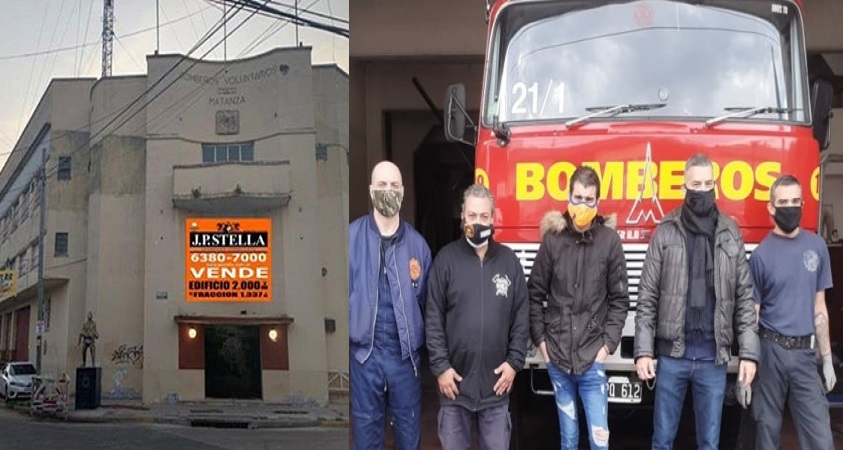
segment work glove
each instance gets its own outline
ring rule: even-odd
[[[747,409],[751,403],[752,391],[751,385],[744,386],[744,384],[740,382],[736,383],[736,388],[737,402],[743,407],[741,408]]]
[[[830,392],[834,387],[836,383],[836,377],[834,369],[832,354],[828,354],[823,356],[823,369],[824,387],[826,392]]]

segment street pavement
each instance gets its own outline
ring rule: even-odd
[[[187,427],[176,425],[139,422],[104,423],[69,423],[53,420],[36,419],[15,410],[0,407],[0,450],[44,450],[59,449],[64,450],[131,449],[176,450],[259,449],[263,450],[280,449],[348,449],[348,429],[344,427],[321,427],[282,429],[230,429]]]

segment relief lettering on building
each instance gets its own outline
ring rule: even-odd
[[[245,105],[247,101],[246,95],[237,91],[237,86],[241,86],[266,81],[274,77],[285,76],[289,73],[290,67],[286,64],[279,64],[265,67],[261,69],[253,70],[241,73],[228,73],[209,76],[186,73],[181,76],[181,80],[193,83],[218,87],[217,92],[209,98],[209,105],[215,107],[233,107]]]

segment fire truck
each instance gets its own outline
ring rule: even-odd
[[[662,217],[682,203],[684,162],[695,153],[704,152],[714,163],[717,206],[740,224],[748,256],[773,227],[766,208],[772,183],[779,174],[792,173],[804,184],[803,228],[817,229],[820,199],[819,150],[827,147],[833,88],[825,81],[808,79],[801,1],[787,0],[501,0],[487,7],[488,34],[479,121],[467,114],[465,88],[462,84],[449,85],[445,100],[445,132],[447,141],[464,143],[475,148],[475,181],[488,187],[496,197],[495,239],[516,251],[528,276],[540,242],[539,220],[550,210],[565,210],[570,176],[579,165],[592,166],[601,177],[599,214],[616,214],[626,259],[631,303],[620,346],[606,363],[611,411],[652,407],[655,387],[637,378],[633,357],[637,288],[649,239]],[[530,401],[524,396],[553,395],[542,359],[531,344],[526,367],[518,376],[512,402],[516,405]],[[737,357],[730,363],[726,403],[734,406]]]

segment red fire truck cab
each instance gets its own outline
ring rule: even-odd
[[[622,344],[607,362],[610,403],[634,408],[653,403],[652,390],[636,376],[633,358],[635,307],[638,283],[649,238],[662,217],[682,204],[684,162],[696,152],[706,153],[715,164],[717,206],[738,221],[750,253],[773,226],[766,208],[772,182],[781,174],[792,173],[804,184],[804,228],[816,230],[820,203],[819,150],[827,146],[832,87],[821,81],[809,84],[801,4],[790,0],[620,0],[584,1],[500,0],[488,9],[488,37],[479,121],[467,116],[463,85],[451,85],[446,96],[445,138],[475,147],[475,180],[489,187],[496,199],[495,239],[516,250],[528,275],[540,241],[538,224],[546,212],[567,208],[569,177],[578,165],[593,166],[601,177],[599,214],[616,214],[627,262],[631,308],[623,333]],[[543,362],[531,346],[527,369],[519,375],[516,395],[552,394]],[[737,359],[731,363],[727,403],[734,404],[733,388]]]

